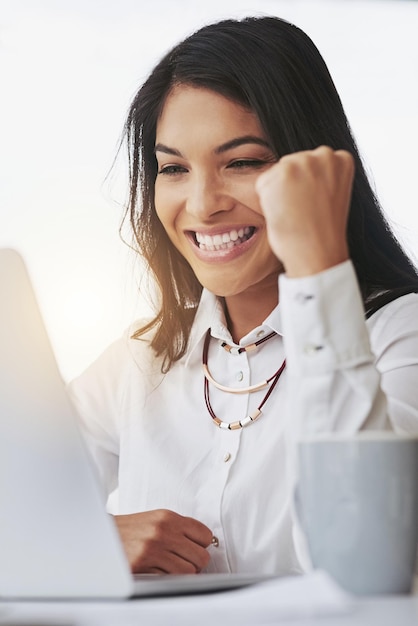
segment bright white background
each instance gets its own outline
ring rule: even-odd
[[[118,231],[126,189],[123,167],[108,177],[131,97],[156,61],[176,42],[204,23],[225,17],[236,17],[252,14],[274,14],[296,23],[312,37],[328,64],[382,203],[410,252],[418,253],[417,151],[418,139],[418,3],[411,0],[230,0],[108,0],[1,0],[0,23],[0,245],[18,248],[28,263],[63,377],[69,379],[78,373],[137,316],[147,309],[137,290],[133,255],[119,238]]]

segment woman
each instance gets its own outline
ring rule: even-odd
[[[418,359],[418,276],[387,224],[368,182],[340,101],[321,55],[307,36],[295,26],[276,18],[249,18],[242,21],[225,21],[205,27],[174,48],[156,67],[134,98],[125,127],[131,163],[129,213],[136,244],[159,288],[160,296],[154,319],[137,323],[70,387],[102,478],[115,519],[133,571],[178,573],[208,571],[287,573],[302,572],[291,507],[294,473],[293,444],[300,434],[367,429],[418,430],[418,399],[415,393]]]

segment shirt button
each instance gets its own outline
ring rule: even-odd
[[[264,336],[265,332],[264,330],[259,330],[261,331],[258,331],[256,335],[257,337],[261,337]]]
[[[240,382],[242,381],[244,376],[242,371],[239,371],[236,376],[236,379]]]
[[[219,539],[215,536],[213,536],[211,541],[211,545],[215,547],[218,547],[219,545]]]
[[[223,460],[224,462],[228,462],[231,458],[231,454],[228,452],[224,454]]]
[[[319,345],[308,344],[304,347],[304,351],[307,355],[312,356],[314,355],[323,349],[323,346]]]
[[[295,300],[300,303],[303,304],[315,298],[314,297],[312,294],[309,294],[301,293],[300,292],[295,295]]]

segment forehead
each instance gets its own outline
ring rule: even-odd
[[[207,131],[208,134],[220,132],[233,136],[240,134],[255,134],[265,138],[265,134],[262,129],[257,116],[253,111],[213,90],[187,85],[177,85],[168,94],[157,122],[157,141],[175,138],[185,133]]]

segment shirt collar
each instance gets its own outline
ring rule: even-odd
[[[193,353],[194,353],[198,345],[203,338],[209,328],[221,327],[223,326],[227,332],[225,316],[220,299],[211,292],[204,288],[201,297],[192,327],[189,340],[188,347],[185,354],[185,365],[187,366]]]
[[[184,357],[186,366],[188,365],[193,354],[209,328],[211,328],[211,335],[215,338],[219,339],[228,343],[232,343],[232,339],[226,324],[226,321],[221,299],[216,296],[204,287],[191,331],[188,347]],[[273,331],[282,336],[282,324],[279,304],[277,305],[261,325],[256,327],[240,340],[239,345],[244,346],[253,343],[259,339],[264,335]]]

